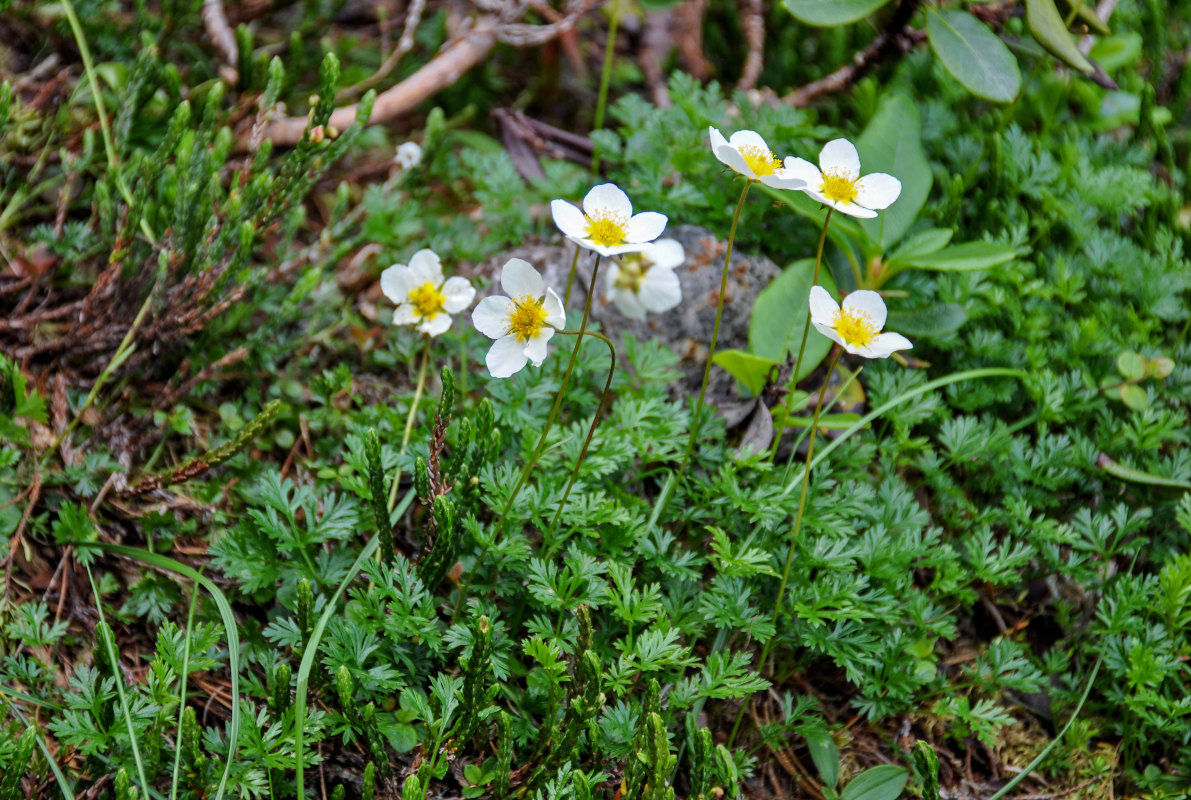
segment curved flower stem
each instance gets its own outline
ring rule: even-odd
[[[828,206],[818,243],[815,264],[812,279],[812,287],[818,284],[824,246],[829,224],[834,208]],[[808,305],[798,354],[794,366],[792,382],[796,385],[801,368],[811,321],[810,309]],[[781,432],[775,432],[769,456],[771,464],[776,457],[777,450],[781,439]]]
[[[593,336],[603,341],[608,347],[611,358],[608,374],[602,395],[584,443],[575,465],[571,473],[559,506],[548,530],[551,534],[557,527],[561,514],[577,477],[580,467],[588,450],[599,422],[609,400],[611,383],[614,375],[616,364],[616,352],[613,344],[609,338],[599,333],[591,331],[578,331],[564,330],[559,333],[581,337],[584,335]],[[548,553],[550,549],[548,544],[543,549]]]
[[[737,227],[746,198],[753,181],[747,181],[740,195],[733,218],[729,235],[718,297],[716,314],[701,386],[692,422],[691,431],[678,474],[678,481],[681,481],[689,462],[699,430],[700,419],[721,323],[728,271]]]
[[[606,45],[596,108],[593,123],[593,130],[600,130],[603,126],[605,113],[617,32],[620,18],[620,0],[612,0],[611,18]],[[594,150],[592,158],[591,170],[593,175],[598,173],[600,162],[598,150]]]
[[[776,628],[782,605],[804,514],[810,481],[811,467],[817,436],[817,425],[834,372],[842,353],[842,349],[837,349],[828,369],[815,409],[810,428],[801,494],[780,583],[771,618],[771,624],[775,632],[763,646],[757,670],[762,672],[776,637]],[[729,738],[730,745],[734,740],[747,707],[746,703],[741,709]]]
[[[418,407],[424,390],[431,345],[431,337],[424,333],[424,348],[417,378],[414,397],[406,421],[399,455],[404,456],[408,447]],[[391,512],[395,508],[402,470],[399,462],[393,480],[386,508]]]

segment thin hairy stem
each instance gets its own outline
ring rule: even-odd
[[[615,372],[616,362],[616,350],[610,339],[600,333],[564,330],[559,333],[580,336],[593,336],[603,341],[608,347],[611,356],[611,360],[605,385],[601,398],[582,448],[575,465],[572,470],[557,511],[548,530],[552,532],[556,529],[563,509],[565,505],[592,440],[596,429],[605,410],[610,396],[611,383]],[[550,547],[546,546],[544,550],[549,553]]]
[[[593,130],[600,130],[603,126],[615,47],[615,43],[620,17],[620,0],[612,0],[611,20],[606,45],[595,114],[593,122]],[[594,149],[592,159],[591,170],[593,175],[599,172],[600,159],[598,149]]]
[[[407,418],[401,443],[400,456],[404,456],[407,450],[420,401],[424,391],[431,345],[431,338],[428,334],[424,334],[424,346],[416,383],[415,392]],[[387,501],[387,508],[391,514],[395,506],[402,473],[402,467],[399,460]]]
[[[811,286],[818,285],[821,264],[828,227],[834,208],[828,207],[819,238]],[[799,378],[811,323],[810,311],[808,306],[798,353],[794,366],[792,383],[796,384]],[[775,433],[769,456],[770,463],[775,459],[781,437],[781,431]]]
[[[717,304],[716,314],[701,385],[692,422],[691,431],[678,474],[678,480],[681,480],[687,468],[699,430],[702,410],[720,328],[729,267],[737,227],[748,192],[753,182],[747,180],[741,193],[734,213],[727,245]]]

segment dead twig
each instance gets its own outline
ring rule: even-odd
[[[229,24],[221,0],[204,0],[201,11],[201,15],[207,32],[220,55],[227,64],[234,69],[238,66],[239,59],[238,48],[235,37]]]
[[[737,85],[739,89],[747,91],[755,88],[763,66],[764,43],[765,35],[763,0],[742,0],[742,18],[748,53]]]
[[[382,82],[396,68],[402,57],[414,47],[414,34],[423,14],[426,0],[411,0],[406,14],[403,32],[396,47],[385,59],[374,74],[343,90],[336,94],[336,101],[345,102],[356,98]]]

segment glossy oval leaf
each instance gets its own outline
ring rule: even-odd
[[[803,259],[789,266],[757,296],[749,325],[749,345],[753,355],[783,363],[789,355],[797,356],[804,327],[809,313],[808,302],[812,283],[814,259]],[[825,358],[830,349],[831,341],[812,328],[808,334],[803,362],[794,380],[804,377]],[[837,289],[828,269],[824,266],[820,272],[820,284],[835,296]]]
[[[831,27],[849,24],[868,16],[891,0],[783,0],[784,7],[794,16],[804,23],[819,27]]]
[[[728,349],[716,353],[713,359],[713,363],[722,368],[730,374],[753,396],[758,395],[764,388],[773,367],[777,365],[778,361],[762,357],[737,349]]]
[[[929,306],[903,310],[890,310],[885,325],[886,330],[894,331],[912,337],[934,337],[946,335],[959,329],[967,319],[966,311],[961,305],[953,303],[940,303]]]
[[[1095,70],[1093,66],[1080,51],[1073,36],[1069,33],[1062,16],[1055,5],[1054,0],[1025,0],[1027,27],[1037,42],[1054,56],[1069,66],[1086,75],[1092,74]]]
[[[996,102],[1009,102],[1015,99],[1021,87],[1021,73],[1015,57],[1000,39],[983,23],[967,12],[953,9],[928,12],[927,26],[931,47],[945,68],[958,82],[975,95]]]
[[[808,731],[805,736],[810,754],[821,779],[826,786],[833,789],[838,785],[840,769],[840,756],[836,745],[830,734],[824,731]]]
[[[870,768],[856,776],[843,790],[841,794],[843,800],[897,800],[908,779],[909,774],[907,769],[894,765],[886,764]]]
[[[903,184],[900,196],[890,207],[879,212],[876,218],[859,220],[860,226],[885,251],[911,228],[929,194],[932,182],[932,174],[921,143],[921,123],[918,109],[906,94],[894,93],[886,96],[869,124],[856,143],[861,160],[861,173],[884,172],[896,177]]]
[[[948,247],[935,253],[910,259],[905,262],[907,266],[934,271],[950,271],[963,272],[981,270],[1006,263],[1016,258],[1016,250],[1006,245],[988,242],[976,241]]]
[[[886,260],[887,265],[895,265],[906,260],[936,252],[948,245],[953,235],[952,229],[932,228],[914,234],[903,242]]]

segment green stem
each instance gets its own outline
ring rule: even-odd
[[[812,287],[818,284],[823,252],[829,224],[834,209],[828,206],[818,242],[816,257],[812,279]],[[791,384],[796,385],[799,379],[811,322],[809,304],[806,309],[806,317],[797,357],[795,361]],[[771,464],[776,457],[777,450],[781,439],[781,433],[777,432],[774,436],[769,457]]]
[[[744,186],[734,213],[727,245],[717,304],[716,314],[700,390],[692,422],[691,431],[678,474],[678,480],[681,480],[687,468],[699,430],[700,419],[720,328],[729,267],[736,231],[746,197],[752,185],[752,181],[747,181]]]
[[[553,520],[548,530],[552,532],[556,529],[562,512],[578,474],[581,465],[592,441],[596,428],[607,405],[610,394],[610,389],[616,366],[616,352],[613,344],[610,339],[602,334],[590,331],[585,332],[565,330],[559,333],[581,337],[584,335],[593,336],[603,341],[608,347],[611,356],[611,360],[605,385],[601,398],[577,461],[571,473],[563,495]],[[543,550],[548,554],[551,548],[544,543]]]
[[[192,588],[192,595],[189,607],[185,634],[186,638],[180,678],[179,703],[177,722],[177,728],[180,737],[186,703],[186,697],[193,625],[197,598],[199,593],[199,588],[196,583]],[[172,772],[170,795],[170,800],[176,800],[179,781],[181,753],[182,749],[180,741],[176,749]]]
[[[600,130],[603,126],[615,47],[615,43],[620,17],[620,0],[612,0],[612,10],[609,30],[606,44],[600,84],[593,126],[593,130]],[[598,150],[594,150],[592,158],[591,170],[593,174],[598,173],[600,162]]]
[[[425,343],[416,383],[415,392],[407,418],[403,435],[400,452],[402,458],[405,454],[411,437],[412,429],[416,417],[416,413],[424,390],[431,345],[430,335],[424,334]],[[402,472],[402,468],[399,460],[387,502],[387,507],[390,514],[395,506]]]
[[[582,248],[577,244],[575,252],[569,272],[563,300],[564,310],[569,307],[569,303],[574,279],[576,273],[578,257]]]
[[[837,349],[828,369],[824,383],[820,391],[810,428],[801,493],[780,583],[771,618],[771,623],[774,633],[763,646],[757,669],[762,672],[773,645],[777,638],[777,624],[782,606],[803,519],[808,494],[812,460],[817,439],[817,424],[824,405],[824,399],[830,389],[830,382],[843,350]],[[734,740],[747,707],[746,703],[740,711],[729,738],[729,747]]]

